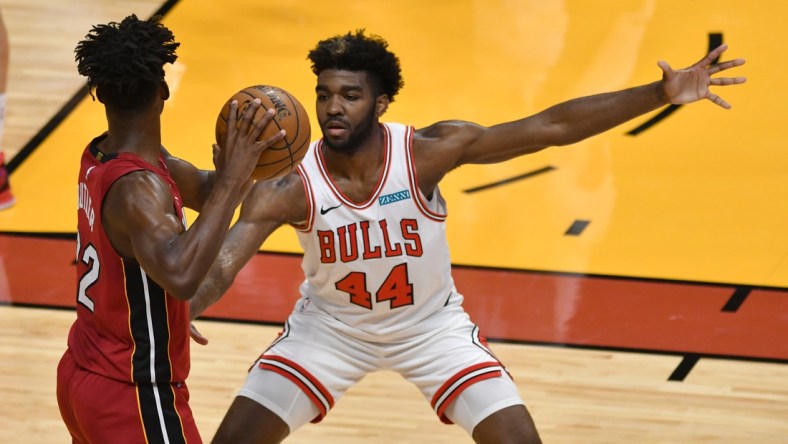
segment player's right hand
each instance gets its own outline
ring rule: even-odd
[[[225,146],[218,147],[219,151],[216,167],[219,174],[226,174],[245,182],[251,175],[262,152],[266,149],[284,138],[284,131],[280,130],[270,137],[262,140],[258,140],[266,127],[274,117],[274,110],[270,109],[255,119],[255,115],[261,104],[260,99],[254,99],[239,118],[238,113],[238,102],[234,99],[230,104],[227,125],[227,134],[225,140]]]

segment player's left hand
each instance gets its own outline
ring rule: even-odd
[[[712,78],[713,74],[735,67],[743,65],[746,61],[740,58],[715,64],[714,62],[727,48],[727,44],[722,44],[710,52],[702,59],[690,67],[679,70],[673,70],[667,62],[659,60],[658,65],[663,71],[663,91],[671,104],[686,104],[700,100],[707,99],[726,109],[730,109],[731,105],[719,96],[711,92],[709,88],[710,85],[721,86],[740,84],[746,81],[746,77],[724,77]]]
[[[207,345],[209,341],[208,340],[208,339],[201,334],[193,323],[191,323],[190,326],[190,335],[193,340],[197,343],[201,345]]]

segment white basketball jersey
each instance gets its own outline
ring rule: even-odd
[[[386,142],[384,166],[377,184],[371,195],[363,202],[353,202],[334,184],[328,173],[322,154],[322,139],[312,143],[306,156],[298,168],[305,187],[309,209],[306,225],[296,228],[304,254],[302,265],[306,279],[299,289],[304,303],[314,304],[327,314],[347,325],[350,333],[362,339],[373,341],[389,341],[425,332],[435,327],[424,320],[449,303],[459,303],[462,297],[456,293],[451,275],[451,266],[445,230],[446,206],[437,187],[429,200],[423,196],[417,185],[412,149],[413,128],[398,124],[382,124]]]

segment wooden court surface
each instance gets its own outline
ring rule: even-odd
[[[383,119],[423,126],[449,117],[489,124],[523,117],[565,99],[658,80],[657,59],[681,68],[698,60],[713,43],[729,43],[728,57],[748,58],[740,74],[749,77],[747,85],[717,91],[734,106],[727,112],[707,102],[679,108],[660,120],[655,112],[581,143],[497,165],[464,167],[450,174],[441,186],[450,206],[448,227],[458,289],[466,295],[466,307],[514,376],[546,443],[788,442],[788,207],[788,158],[780,131],[785,121],[784,64],[778,47],[788,6],[775,2],[745,4],[733,1],[459,1],[237,2],[186,1],[0,0],[11,43],[9,91],[2,145],[10,162],[16,206],[0,213],[0,317],[0,442],[69,442],[54,399],[54,373],[73,314],[73,262],[77,157],[89,139],[104,130],[103,109],[81,93],[72,50],[92,24],[121,19],[132,11],[145,18],[160,10],[182,44],[177,64],[167,72],[173,94],[163,114],[164,142],[170,151],[208,169],[215,114],[229,94],[250,84],[269,83],[289,89],[305,103],[319,137],[313,110],[314,81],[305,54],[320,39],[359,28],[384,36],[401,59],[406,85]],[[210,439],[252,359],[270,342],[293,304],[300,275],[298,245],[291,231],[279,230],[240,276],[229,296],[209,312],[199,326],[213,341],[208,347],[193,347],[192,407],[204,438]],[[370,376],[339,402],[323,423],[298,430],[289,443],[471,442],[461,429],[442,425],[416,390],[391,373]]]

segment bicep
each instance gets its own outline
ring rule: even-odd
[[[179,158],[167,155],[166,162],[171,175],[178,186],[182,198],[185,206],[199,212],[208,196],[215,178],[215,172],[206,170],[199,169],[190,163]]]
[[[425,195],[429,195],[448,172],[464,164],[475,163],[489,163],[501,161],[512,157],[511,152],[517,144],[511,143],[512,129],[501,125],[488,128],[471,122],[459,121],[444,121],[423,129],[418,130],[414,136],[413,148],[420,189]]]
[[[440,122],[417,132],[414,141],[414,148],[419,177],[428,181],[432,178],[439,181],[446,173],[463,164],[477,164],[501,162],[523,154],[536,151],[545,147],[542,141],[546,140],[545,129],[536,118],[528,118],[517,121],[486,127],[475,123],[463,121],[450,121]]]
[[[502,162],[520,156],[536,152],[554,144],[555,134],[558,129],[556,125],[552,125],[542,115],[536,115],[519,120],[495,125],[488,127],[480,127],[465,130],[473,134],[462,147],[459,164],[482,164]]]

